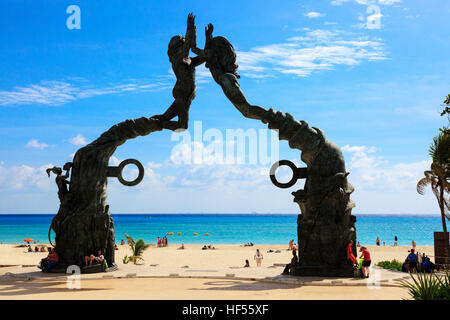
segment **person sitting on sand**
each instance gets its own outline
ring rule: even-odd
[[[427,257],[426,257],[421,264],[421,272],[426,273],[431,273],[431,268],[430,259]]]
[[[202,248],[202,250],[207,250],[208,249],[206,245],[205,244]]]
[[[117,250],[119,250],[117,245],[116,243],[114,249]]]
[[[55,249],[53,249],[52,247],[51,252],[48,257],[48,262],[46,266],[43,270],[47,272],[49,272],[52,268],[58,264],[58,258],[59,260],[58,254]]]
[[[411,248],[410,253],[407,257],[407,258],[409,261],[409,270],[410,272],[414,270],[418,272],[417,263],[418,259],[414,249],[412,249]]]
[[[405,259],[405,261],[402,266],[402,270],[400,271],[405,272],[409,272],[409,267],[410,263],[409,259]]]
[[[184,244],[183,244],[178,248],[177,249],[177,250],[181,250],[185,249]]]
[[[46,251],[45,247],[41,247],[40,250],[40,252],[46,252]]]
[[[39,248],[36,246],[34,250],[34,252],[39,252]]]
[[[291,273],[290,272],[295,266],[298,262],[298,258],[297,255],[296,250],[292,250],[293,257],[292,258],[290,263],[288,265],[287,263],[284,270],[281,274],[283,275],[287,275]]]
[[[244,267],[250,267],[248,258],[246,261],[245,259],[245,263]]]
[[[30,247],[32,246],[28,246],[28,251],[26,252],[33,252],[32,248]]]
[[[347,259],[351,261],[353,265],[353,267],[358,267],[358,262],[355,256],[354,256],[352,248],[353,242],[351,239],[348,244],[346,249],[347,255]]]
[[[360,251],[361,253],[362,251],[361,258],[363,258],[362,269],[363,277],[365,278],[369,278],[370,268],[371,262],[371,258],[369,250],[365,247],[363,245],[360,249]]]
[[[121,239],[121,243],[119,244],[124,245],[125,244],[124,239]]]
[[[257,267],[261,267],[261,263],[263,258],[263,256],[260,252],[258,248],[254,256],[254,260],[256,260],[257,266]]]
[[[95,256],[92,254],[88,257],[89,256],[85,256],[85,264],[86,266],[94,264],[100,264],[104,262],[104,257],[102,254],[101,250],[98,250],[97,252],[97,256]]]

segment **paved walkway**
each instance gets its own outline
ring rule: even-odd
[[[209,269],[192,269],[187,266],[179,268],[161,269],[156,264],[144,265],[128,265],[120,265],[119,270],[110,272],[80,275],[81,280],[91,280],[123,278],[188,278],[211,279],[230,279],[256,281],[284,284],[290,284],[298,286],[365,286],[398,287],[398,280],[403,279],[408,279],[409,275],[401,272],[390,270],[386,270],[376,266],[371,268],[371,276],[369,279],[351,278],[299,277],[280,275],[284,267],[276,264],[272,266],[257,268],[235,268],[231,267],[227,268]],[[67,274],[50,274],[41,272],[36,266],[11,266],[11,267],[0,267],[0,281],[28,280],[30,281],[43,279],[65,281],[69,278]]]

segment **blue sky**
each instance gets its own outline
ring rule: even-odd
[[[195,12],[199,47],[204,45],[204,26],[211,22],[215,27],[214,34],[227,37],[237,50],[241,87],[251,103],[287,112],[324,130],[327,137],[342,148],[355,192],[352,197],[356,203],[355,213],[404,213],[437,214],[439,207],[429,191],[425,197],[417,194],[415,184],[430,164],[427,150],[432,138],[446,121],[439,114],[450,87],[449,1],[366,0],[282,1],[141,1],[36,1],[4,0],[0,4],[0,106],[0,213],[54,213],[58,207],[55,184],[45,174],[45,168],[70,161],[77,149],[95,139],[111,126],[126,119],[162,113],[172,102],[171,90],[175,82],[166,52],[171,36],[185,33],[187,13]],[[128,142],[115,152],[112,164],[127,158],[136,158],[146,166],[146,177],[139,186],[128,188],[112,180],[108,187],[111,210],[116,213],[137,212],[160,213],[221,212],[295,213],[299,211],[290,194],[302,184],[283,190],[274,187],[260,164],[180,164],[175,162],[192,144],[181,145],[171,137],[172,132],[157,132]],[[245,119],[228,101],[202,65],[197,72],[197,96],[191,107],[189,131],[193,135],[194,121],[201,121],[203,131],[214,129],[225,133],[227,129],[259,130],[267,127],[257,121]],[[81,9],[81,29],[68,30],[66,7],[76,4]],[[290,150],[284,142],[280,142],[280,157],[299,162],[299,152]],[[367,19],[375,14],[380,28],[368,28]],[[379,14],[367,11],[370,6],[379,7]],[[208,142],[198,141],[200,148],[208,148]]]

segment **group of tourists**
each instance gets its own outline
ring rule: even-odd
[[[415,272],[430,273],[438,269],[436,265],[432,262],[431,263],[431,259],[424,254],[421,256],[415,253],[415,249],[411,249],[402,266],[402,272]]]
[[[48,253],[47,257],[42,259],[38,267],[44,272],[50,272],[52,268],[58,264],[59,258],[58,254],[54,248],[48,247],[47,249]]]
[[[348,244],[346,249],[347,253],[347,257],[352,263],[354,268],[357,269],[361,268],[361,272],[362,272],[361,276],[364,278],[369,278],[371,259],[370,251],[364,246],[360,246],[359,249],[361,253],[360,259],[359,263],[353,253],[353,242],[351,239]]]
[[[167,247],[168,245],[168,241],[166,236],[165,236],[162,238],[161,239],[158,235],[157,240],[157,247]]]

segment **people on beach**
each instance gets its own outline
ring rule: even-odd
[[[34,251],[35,252],[39,252],[39,249],[36,245]]]
[[[27,252],[33,252],[33,251],[30,245],[29,244]]]
[[[346,249],[347,255],[347,259],[349,259],[352,263],[354,268],[358,266],[358,262],[355,256],[354,256],[352,248],[353,242],[351,239],[348,244]]]
[[[104,262],[104,257],[101,251],[102,250],[98,250],[97,252],[97,256],[96,256],[93,254],[92,254],[89,256],[85,256],[85,264],[86,266],[94,264],[100,264]]]
[[[124,239],[121,239],[121,243],[119,244],[124,245],[125,244]]]
[[[369,250],[365,247],[363,246],[360,248],[360,252],[362,252],[362,254],[360,258],[363,258],[362,267],[362,273],[364,278],[369,278],[370,268],[371,262],[371,258]]]
[[[407,258],[409,261],[409,271],[411,272],[415,270],[416,271],[418,271],[417,265],[418,259],[417,255],[415,254],[415,250],[413,249],[411,249],[409,254],[407,257]]]
[[[427,257],[422,261],[421,266],[421,272],[426,273],[431,273],[431,263],[429,258]]]
[[[291,239],[293,240],[290,240],[288,249],[286,249],[292,251],[293,249],[293,241],[295,240]]]
[[[376,240],[376,245],[379,246],[380,246],[380,240],[378,236]]]
[[[398,246],[398,238],[395,234],[394,242],[394,246]]]
[[[285,268],[282,273],[282,275],[288,275],[298,262],[298,258],[297,255],[296,250],[292,250],[293,257],[292,258],[290,263],[288,264],[286,264]]]
[[[178,248],[177,249],[177,250],[181,250],[185,249],[184,244],[183,244]]]
[[[52,252],[48,255],[47,262],[46,266],[43,269],[43,271],[48,272],[55,266],[58,264],[58,260],[59,260],[58,254],[54,248],[52,248],[51,251]]]
[[[405,272],[409,272],[409,267],[410,263],[409,259],[405,259],[405,260],[402,266],[402,270],[400,271]]]
[[[255,254],[254,256],[254,260],[256,260],[257,267],[261,267],[261,263],[263,259],[263,255],[260,253],[259,249],[257,249]]]
[[[357,245],[357,247],[360,248],[361,246],[358,240]]]
[[[114,248],[115,250],[119,250],[117,244],[115,244]]]
[[[161,239],[158,235],[157,240],[157,247],[161,247],[162,243],[161,245]]]
[[[244,267],[250,267],[249,260],[247,259],[246,258]]]
[[[416,248],[416,243],[413,239],[412,242],[412,247],[414,251]]]

